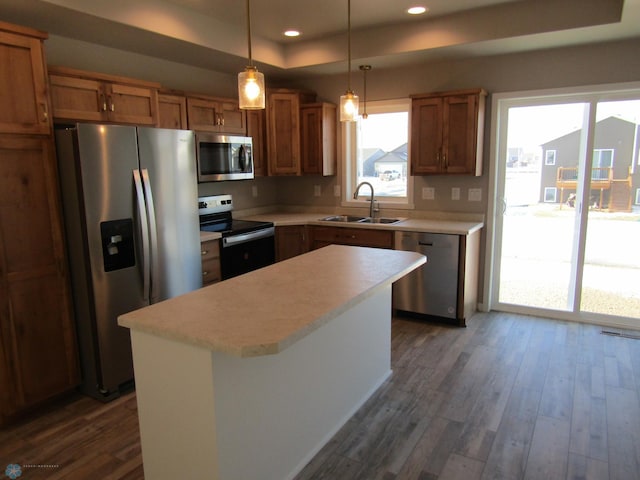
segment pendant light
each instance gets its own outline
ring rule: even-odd
[[[366,111],[367,88],[366,77],[367,79],[367,72],[371,70],[371,66],[369,65],[360,65],[359,68],[363,73],[363,111],[362,115],[361,115],[363,119],[367,119],[368,115]]]
[[[340,97],[340,121],[345,122],[349,122],[356,121],[358,114],[358,105],[359,101],[358,97],[351,89],[351,0],[348,0],[348,88],[345,94]]]
[[[265,90],[264,75],[257,70],[252,61],[251,34],[250,0],[246,0],[247,27],[248,49],[248,54],[249,64],[244,71],[238,74],[239,108],[241,109],[256,110],[265,108]]]

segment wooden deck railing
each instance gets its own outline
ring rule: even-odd
[[[591,188],[602,190],[610,188],[613,177],[613,169],[610,167],[593,167],[591,175]],[[563,189],[577,189],[578,167],[559,167],[557,171],[556,187]]]

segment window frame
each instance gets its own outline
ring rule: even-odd
[[[341,207],[369,207],[368,190],[363,190],[364,195],[360,196],[357,200],[352,199],[357,185],[357,151],[358,147],[357,136],[357,122],[342,122],[342,147],[343,151],[342,174],[342,195]],[[408,148],[407,157],[407,197],[374,196],[380,208],[390,208],[411,210],[415,208],[414,201],[414,177],[410,175],[410,148]],[[404,111],[408,113],[408,141],[410,145],[411,102],[410,98],[393,99],[367,102],[367,113],[371,114],[399,112]]]
[[[548,149],[550,150],[545,150],[545,166],[554,166],[556,165],[556,161],[557,151],[556,149]],[[551,158],[548,157],[550,157],[549,153],[552,153]]]

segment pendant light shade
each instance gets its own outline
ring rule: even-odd
[[[345,122],[349,122],[356,121],[358,116],[359,101],[358,97],[351,89],[351,0],[348,0],[348,88],[345,94],[340,97],[340,121]]]
[[[344,94],[340,98],[340,121],[345,122],[349,122],[356,121],[358,116],[359,104],[359,98],[353,91],[349,90]]]
[[[250,5],[250,0],[246,0],[247,25],[248,47],[248,54],[249,64],[244,71],[239,73],[238,78],[239,108],[252,110],[265,109],[265,88],[264,75],[257,70],[252,61],[251,36]]]

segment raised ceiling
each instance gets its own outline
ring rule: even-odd
[[[640,36],[640,0],[368,0],[352,0],[352,53],[354,65],[367,63],[379,68],[412,64],[446,58],[500,54],[609,41]],[[232,73],[244,68],[247,54],[245,0],[0,0],[0,19],[44,30],[51,34],[90,42],[205,68]],[[253,57],[261,70],[281,77],[324,75],[342,72],[345,68],[347,0],[251,0]],[[429,13],[416,17],[406,15],[406,7],[421,3],[429,8]],[[285,38],[281,33],[291,26],[304,32],[296,39]]]

